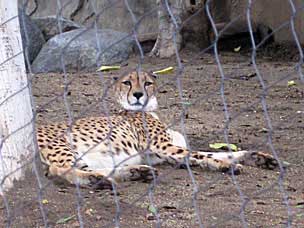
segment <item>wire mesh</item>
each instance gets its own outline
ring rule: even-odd
[[[33,74],[29,53],[29,34],[24,17],[18,16],[25,35],[24,57],[27,68],[28,83],[19,90],[0,100],[0,110],[9,100],[18,96],[26,89],[30,90],[33,117],[30,121],[6,136],[1,132],[0,157],[3,168],[5,163],[2,152],[3,146],[10,137],[25,127],[64,121],[68,124],[67,132],[55,137],[54,141],[66,134],[72,142],[71,128],[77,119],[92,115],[102,115],[108,118],[108,126],[112,129],[110,116],[118,112],[118,107],[114,105],[111,93],[111,77],[121,74],[114,72],[107,73],[94,71],[100,66],[100,57],[114,46],[128,39],[134,40],[134,53],[121,68],[141,70],[153,70],[169,65],[175,67],[175,73],[168,76],[160,76],[157,93],[161,96],[160,114],[166,121],[169,129],[178,129],[185,138],[189,150],[205,148],[208,143],[221,140],[227,144],[237,142],[251,150],[267,150],[277,160],[279,168],[277,172],[246,168],[241,175],[225,175],[208,171],[202,171],[191,166],[189,157],[185,157],[185,165],[182,170],[177,166],[161,166],[159,177],[153,172],[153,180],[149,183],[124,183],[112,186],[112,190],[95,191],[84,189],[78,185],[71,187],[53,185],[53,181],[45,178],[39,160],[39,149],[35,143],[31,159],[15,169],[7,170],[1,181],[1,190],[6,179],[15,173],[32,167],[33,173],[27,174],[24,180],[19,180],[1,196],[0,213],[0,225],[7,227],[66,227],[212,227],[285,226],[303,226],[303,199],[304,190],[301,186],[301,177],[303,160],[301,138],[303,131],[303,52],[295,21],[303,11],[304,4],[297,1],[288,0],[290,11],[283,21],[259,40],[256,37],[256,22],[252,15],[255,1],[248,0],[242,14],[230,19],[221,30],[213,10],[220,1],[201,1],[159,0],[152,3],[150,9],[139,13],[136,8],[137,1],[68,1],[58,0],[51,3],[56,10],[58,37],[65,33],[62,22],[67,9],[77,6],[73,14],[74,19],[81,9],[89,9],[91,13],[85,26],[78,35],[71,39],[60,52],[61,73]],[[170,37],[174,50],[173,58],[165,59],[149,56],[144,49],[139,28],[146,19],[157,17],[157,13],[164,16],[158,20],[167,20],[171,27],[165,31],[159,31],[158,39],[162,33],[171,32]],[[95,65],[88,69],[71,72],[66,63],[68,45],[93,29],[95,34],[97,50]],[[132,24],[131,29],[120,39],[105,48],[100,44],[98,32],[103,29],[100,17],[108,11],[119,7],[124,9]],[[203,48],[190,51],[181,49],[180,35],[189,23],[203,15],[206,19],[207,29],[211,38],[210,43]],[[270,62],[266,55],[267,42],[280,31],[287,28],[291,29],[293,49],[297,51],[296,60],[286,62],[284,57]],[[226,32],[244,18],[245,22],[249,47],[243,54],[242,46],[236,47],[231,52],[222,52],[219,47],[222,43]],[[19,1],[20,12],[29,12],[30,1]],[[152,165],[149,148],[138,152],[147,158],[147,164]],[[0,68],[13,59],[23,53],[13,53],[0,64]],[[17,15],[0,22],[0,28],[7,25],[13,20],[19,20]],[[35,15],[43,1],[33,1],[36,6],[29,14]],[[284,159],[293,163],[292,167],[285,170],[283,166]],[[113,157],[113,165],[117,168],[132,156],[117,164]],[[146,120],[142,114],[146,134],[149,135]],[[226,1],[234,5],[238,6],[239,1]],[[33,126],[33,137],[36,141],[36,128]],[[194,12],[189,13],[189,7],[195,7]],[[87,93],[82,99],[79,93]],[[230,146],[227,153],[233,154]]]

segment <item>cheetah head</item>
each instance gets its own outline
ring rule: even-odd
[[[116,97],[118,101],[122,106],[125,110],[140,111],[152,111],[156,110],[158,106],[156,96],[155,97],[156,89],[155,76],[149,73],[140,71],[134,71],[124,75],[116,80],[114,87]]]

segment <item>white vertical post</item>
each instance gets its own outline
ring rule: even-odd
[[[30,90],[28,84],[22,49],[22,43],[18,18],[18,0],[0,0],[0,195],[5,190],[12,186],[13,180],[21,178],[25,169],[21,168],[29,159],[34,157],[33,122],[33,116],[31,104]]]

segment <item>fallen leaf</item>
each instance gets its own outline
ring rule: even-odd
[[[120,66],[102,66],[98,69],[96,70],[99,71],[104,71],[119,70],[120,68]]]
[[[148,211],[155,215],[157,213],[157,209],[152,205],[149,205],[147,209],[148,209]]]
[[[174,69],[173,67],[168,67],[166,68],[161,70],[155,71],[154,70],[153,74],[167,74],[171,73]]]
[[[296,84],[294,80],[290,80],[292,81],[288,81],[287,85],[290,87],[293,86],[297,85]]]
[[[42,202],[42,204],[48,204],[49,203],[47,199],[43,199]]]
[[[234,48],[234,52],[239,52],[241,50],[241,46],[237,46],[239,47]]]
[[[209,144],[209,147],[213,149],[229,149],[230,146],[231,150],[236,151],[238,150],[237,146],[233,144],[221,143],[212,143],[214,144]]]
[[[66,223],[71,220],[75,217],[76,217],[76,215],[72,215],[72,216],[65,217],[60,219],[55,223],[58,224],[62,224]]]
[[[193,104],[190,102],[184,101],[186,102],[178,102],[181,104],[187,106],[191,106]]]

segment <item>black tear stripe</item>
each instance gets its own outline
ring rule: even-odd
[[[132,87],[132,83],[127,94],[127,100],[130,105],[131,105],[131,104],[128,98],[129,98],[129,94],[130,94]]]

